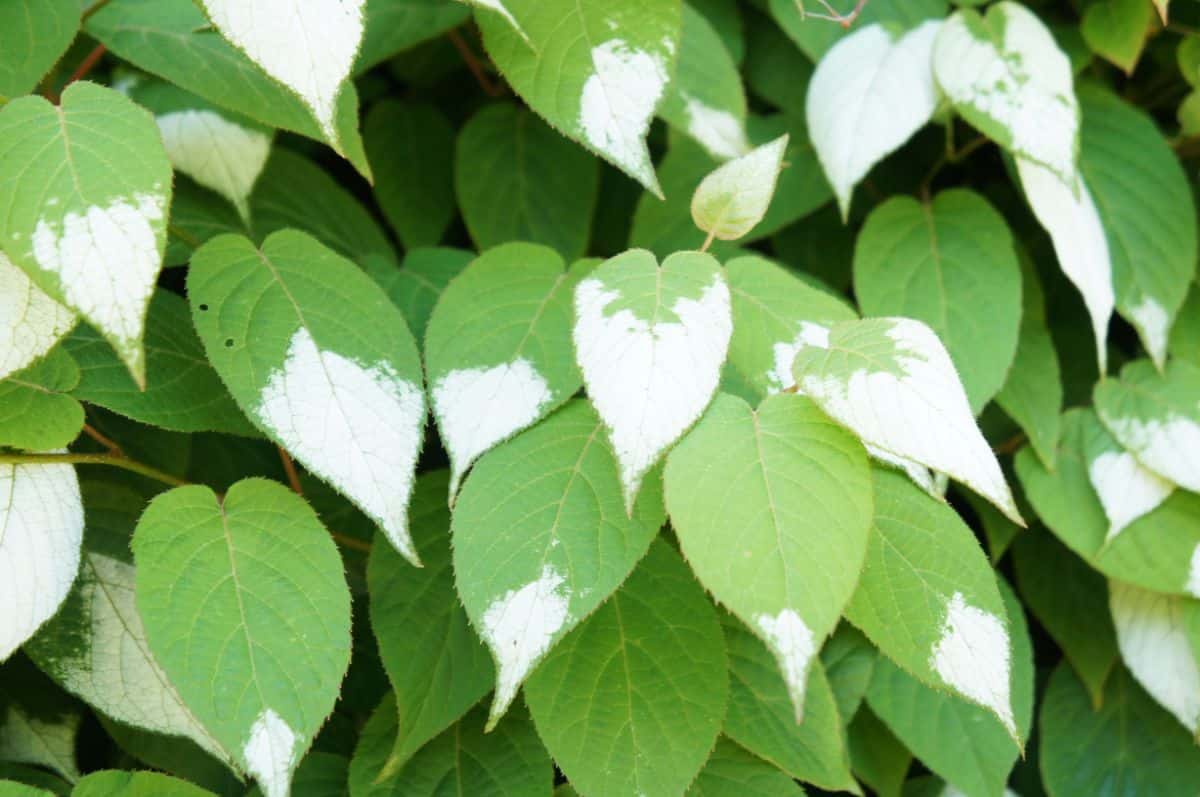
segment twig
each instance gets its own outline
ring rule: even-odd
[[[85,424],[83,428],[84,433],[101,445],[106,448],[109,454],[116,457],[123,457],[124,455],[119,444],[109,438],[101,433],[92,426]]]
[[[361,540],[336,532],[330,531],[332,538],[341,546],[365,553],[370,553],[372,549],[371,544]]]
[[[933,165],[923,179],[920,185],[919,192],[923,200],[928,201],[930,197],[932,182],[945,166],[959,163],[963,161],[981,147],[990,142],[986,136],[979,136],[966,144],[958,152],[953,151],[953,142],[952,133],[947,133],[947,150]]]
[[[304,495],[300,480],[294,462],[286,450],[281,445],[278,449],[283,467],[290,485],[293,491],[300,496]]]
[[[455,28],[448,32],[447,36],[486,95],[497,98],[503,94],[503,88],[493,83],[488,77],[486,71],[473,51]]]
[[[811,18],[834,22],[847,30],[860,15],[868,0],[859,0],[853,10],[847,14],[842,14],[832,7],[827,0],[818,0],[821,6],[830,13],[826,14],[808,12],[804,9],[802,0],[797,0],[797,6],[802,18]]]
[[[995,447],[994,452],[1001,455],[1012,453],[1021,447],[1026,440],[1026,436],[1023,432],[1019,432],[1012,437]]]
[[[0,453],[0,464],[56,464],[107,465],[133,472],[172,486],[187,486],[189,482],[153,467],[126,457],[109,454],[51,453]]]
[[[65,86],[82,79],[87,76],[108,50],[104,44],[98,44],[83,60],[67,80]]]

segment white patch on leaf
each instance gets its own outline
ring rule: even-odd
[[[1181,722],[1193,736],[1200,727],[1200,672],[1186,631],[1183,602],[1188,599],[1156,593],[1115,581],[1109,581],[1110,605],[1122,658],[1132,674],[1151,696]]]
[[[327,140],[336,147],[340,144],[335,121],[338,96],[353,67],[364,31],[364,0],[199,0],[217,29],[269,75],[296,93],[313,114]]]
[[[796,387],[792,366],[800,349],[810,346],[829,348],[829,328],[824,325],[802,320],[799,324],[799,330],[794,340],[776,342],[773,346],[774,366],[766,375],[770,387],[769,392],[772,394]]]
[[[569,593],[565,588],[565,579],[552,565],[546,564],[537,579],[517,589],[510,590],[490,603],[482,617],[482,635],[494,653],[498,666],[496,690],[491,711],[493,721],[504,713],[516,695],[518,689],[534,666],[548,650],[569,618]]]
[[[705,177],[695,190],[691,204],[693,223],[716,239],[734,240],[745,235],[763,219],[773,197],[789,139],[786,134],[720,166]]]
[[[525,357],[514,361],[490,367],[453,370],[439,379],[432,389],[432,401],[439,428],[452,462],[450,494],[455,494],[463,474],[480,455],[535,421],[543,409],[553,398],[546,381]]]
[[[688,134],[697,141],[712,155],[723,160],[742,156],[750,150],[750,146],[743,121],[730,112],[713,108],[694,98],[688,97],[684,107],[688,118]]]
[[[910,459],[896,455],[871,444],[864,444],[865,451],[873,458],[904,473],[919,487],[926,493],[939,500],[944,500],[944,493],[947,486],[945,480],[939,480],[930,469]]]
[[[40,290],[25,273],[0,252],[0,380],[23,369],[47,353],[75,324],[74,314]]]
[[[1016,158],[1017,168],[1021,183],[1035,216],[1051,237],[1061,269],[1082,295],[1092,321],[1098,361],[1101,373],[1107,369],[1106,345],[1107,329],[1114,305],[1114,297],[1111,260],[1104,228],[1093,199],[1082,178],[1076,179],[1074,192],[1054,173],[1039,165],[1021,158]]]
[[[1105,422],[1141,463],[1161,476],[1188,490],[1200,493],[1200,424],[1191,418],[1169,411],[1164,419],[1145,420],[1132,417],[1105,417]]]
[[[247,770],[255,779],[266,797],[286,797],[290,794],[292,773],[297,763],[297,736],[287,723],[272,709],[267,708],[260,713],[251,728],[248,739],[243,749],[243,756]]]
[[[204,186],[213,190],[233,203],[244,220],[249,219],[248,198],[267,161],[271,145],[271,136],[230,121],[214,111],[204,110],[182,110],[156,117],[167,154],[174,167]]]
[[[698,299],[678,298],[669,310],[680,320],[649,323],[626,308],[608,315],[606,308],[620,297],[619,292],[607,290],[598,278],[584,279],[575,290],[576,323],[573,332],[577,358],[587,385],[589,397],[609,431],[618,463],[626,508],[630,512],[644,476],[671,444],[701,416],[718,386],[732,330],[730,294],[724,279],[719,274]]]
[[[307,328],[299,328],[292,338],[283,364],[267,377],[256,413],[262,424],[277,435],[286,449],[317,476],[328,482],[379,524],[392,544],[414,564],[419,563],[407,526],[407,509],[414,479],[414,470],[422,441],[425,409],[421,388],[398,375],[389,364],[382,362],[367,366],[334,352],[319,350]]]
[[[842,38],[822,57],[809,84],[806,100],[806,119],[814,148],[836,194],[843,219],[848,212],[853,188],[873,166],[904,143],[932,117],[939,99],[932,72],[932,49],[942,22],[931,20],[904,34],[896,34],[879,24],[868,25]]]
[[[631,47],[623,39],[611,39],[596,46],[591,53],[594,71],[585,81],[580,100],[579,127],[588,143],[657,194],[660,193],[649,153],[644,140],[668,80],[667,69],[660,56]]]
[[[79,486],[74,467],[64,464],[0,465],[0,608],[0,661],[4,661],[56,612],[69,592],[78,571],[84,520]]]
[[[1143,343],[1154,362],[1161,370],[1167,355],[1167,347],[1171,320],[1165,308],[1157,301],[1149,295],[1143,295],[1138,303],[1128,308],[1125,313],[1136,328]]]
[[[776,615],[761,614],[755,617],[755,623],[777,660],[784,678],[795,713],[796,723],[802,722],[809,667],[817,648],[813,633],[796,611],[785,608]]]
[[[1095,458],[1090,464],[1088,471],[1090,481],[1098,496],[1110,523],[1105,542],[1110,541],[1135,520],[1156,508],[1174,491],[1174,485],[1143,466],[1130,453],[1123,451],[1106,451]]]
[[[1196,598],[1200,598],[1200,544],[1198,544],[1192,554],[1189,563],[1188,577],[1184,588],[1186,592]]]
[[[972,701],[995,713],[1011,735],[1018,736],[1010,702],[1011,646],[1008,632],[1000,618],[966,603],[963,595],[956,592],[947,604],[947,612],[940,638],[931,651],[930,665],[945,683]]]

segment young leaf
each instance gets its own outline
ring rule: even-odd
[[[454,566],[459,595],[472,622],[489,647],[497,664],[497,685],[488,725],[494,725],[515,698],[519,686],[558,641],[600,605],[619,586],[645,552],[664,520],[658,480],[651,480],[631,514],[627,516],[617,462],[602,438],[604,426],[586,401],[572,401],[539,424],[483,455],[468,478],[457,501],[453,518]]]
[[[350,597],[337,549],[309,505],[281,484],[254,478],[234,484],[221,501],[207,486],[178,487],[153,499],[138,523],[132,544],[136,568],[136,600],[150,650],[189,709],[241,768],[257,780],[268,797],[286,797],[295,767],[333,706],[350,657]]]
[[[575,287],[574,301],[576,318],[573,334],[576,355],[590,399],[605,425],[620,468],[621,483],[626,509],[630,512],[644,476],[674,442],[701,416],[716,390],[732,329],[729,291],[717,261],[704,253],[682,252],[670,256],[659,267],[650,251],[631,250],[606,261]]]
[[[395,690],[398,725],[393,748],[381,764],[380,779],[394,775],[419,748],[462,716],[487,693],[495,679],[489,655],[470,626],[456,595],[451,567],[450,515],[445,502],[449,473],[440,471],[422,476],[417,482],[410,511],[415,545],[424,567],[419,569],[404,567],[397,553],[388,545],[373,545],[367,568],[371,622],[379,647],[380,657]]]
[[[865,453],[854,437],[831,421],[806,397],[782,394],[768,398],[756,411],[740,399],[721,393],[697,425],[670,454],[664,473],[664,491],[669,514],[682,550],[702,584],[761,637],[776,658],[793,703],[797,723],[802,721],[809,667],[854,590],[866,551],[872,512],[870,474]]]
[[[1152,511],[1165,501],[1174,490],[1174,484],[1139,463],[1134,455],[1125,450],[1102,428],[1083,440],[1083,452],[1087,463],[1089,480],[1109,520],[1105,543],[1110,543],[1117,535],[1134,521]]]
[[[441,248],[418,248],[407,251],[400,269],[386,259],[372,258],[363,264],[366,271],[385,292],[404,317],[418,345],[423,349],[423,342],[429,320],[440,296],[452,279],[464,270],[476,257],[475,252],[445,247]]]
[[[987,499],[1019,525],[1024,525],[994,454],[974,422],[968,401],[949,356],[935,334],[923,323],[902,317],[836,323],[822,342],[799,350],[793,369],[799,389],[811,397],[825,412],[857,434],[864,442],[889,455],[914,461],[959,480]]]
[[[72,793],[72,797],[141,797],[145,795],[155,795],[155,797],[211,797],[212,793],[185,781],[161,773],[144,771],[134,772],[111,770],[90,773],[78,783]]]
[[[1087,7],[1080,28],[1083,38],[1091,50],[1115,64],[1128,74],[1132,73],[1140,57],[1154,14],[1151,5],[1141,0],[1104,0]]]
[[[425,408],[418,352],[402,317],[380,289],[360,270],[304,233],[283,230],[268,237],[260,250],[242,236],[223,236],[210,240],[194,256],[188,277],[188,292],[193,318],[209,358],[243,411],[260,429],[314,473],[351,500],[383,529],[389,541],[415,565],[418,561],[408,533],[406,513],[424,430]]]
[[[872,640],[881,652],[925,684],[938,689],[948,689],[994,714],[1015,741],[1023,738],[1014,715],[1012,692],[1014,651],[1010,622],[989,564],[972,532],[951,508],[930,498],[897,474],[876,469],[874,481],[876,507],[874,529],[859,585],[846,610],[846,617]]]
[[[477,16],[487,51],[517,94],[557,129],[598,154],[660,197],[661,193],[644,139],[670,79],[681,34],[681,4],[675,0],[582,0],[567,8],[534,0],[505,0],[505,5],[527,37],[518,34],[510,23],[493,13]]]
[[[805,111],[812,139],[823,169],[833,186],[843,220],[847,219],[853,188],[883,158],[900,147],[932,117],[939,99],[932,72],[932,49],[942,22],[930,20],[903,34],[881,24],[857,27],[822,56],[808,88]]]
[[[1041,20],[1023,5],[1006,0],[991,6],[984,17],[972,9],[960,9],[948,18],[940,30],[933,50],[933,68],[938,85],[966,121],[1021,159],[1028,160],[1048,170],[1076,193],[1079,111],[1073,87],[1071,64]]]
[[[718,167],[699,183],[692,198],[691,213],[696,226],[708,234],[710,239],[735,240],[744,236],[763,219],[773,197],[789,138],[784,135]]]
[[[84,519],[78,480],[74,468],[65,464],[0,465],[0,567],[5,576],[0,582],[0,605],[7,607],[0,617],[0,661],[4,661],[57,611],[70,590],[79,566]]]
[[[78,436],[84,425],[84,411],[79,402],[67,394],[79,384],[80,370],[74,360],[61,348],[56,348],[35,364],[0,381],[0,445],[27,450],[47,450],[65,447]]]
[[[728,697],[727,661],[717,613],[683,561],[669,545],[659,539],[614,596],[562,640],[526,684],[526,698],[539,733],[561,770],[578,789],[595,794],[680,794],[700,771],[719,733]]]
[[[802,797],[803,791],[789,776],[773,766],[751,754],[725,737],[720,737],[707,762],[686,793],[687,797]]]
[[[166,236],[166,214],[171,198],[171,169],[158,130],[149,114],[119,93],[88,82],[77,82],[66,88],[59,108],[40,97],[24,97],[0,108],[0,239],[9,257],[40,288],[96,326],[111,343],[139,385],[144,383],[145,365],[142,337],[146,311],[162,262]]]
[[[1158,475],[1193,492],[1200,492],[1200,369],[1185,362],[1170,362],[1163,373],[1158,372],[1149,361],[1130,362],[1122,369],[1120,379],[1105,380],[1095,385],[1094,400],[1100,419],[1118,441],[1144,465]]]
[[[75,325],[76,319],[72,312],[48,296],[31,281],[29,277],[0,250],[0,380],[24,369],[46,354]]]
[[[553,250],[533,244],[509,243],[485,252],[447,286],[431,316],[425,340],[425,360],[433,411],[451,463],[450,496],[452,502],[464,474],[481,454],[541,419],[579,390],[582,382],[571,353],[571,291],[574,286],[560,257]]]
[[[1121,656],[1133,676],[1158,703],[1165,708],[1194,736],[1200,731],[1200,666],[1197,661],[1197,653],[1188,636],[1188,627],[1196,627],[1200,604],[1197,600],[1154,593],[1117,581],[1109,581],[1109,589],[1111,610]]]
[[[0,6],[0,53],[4,54],[0,62],[0,104],[30,92],[66,51],[77,34],[80,24],[80,3],[75,0],[9,0]]]
[[[1020,267],[1009,228],[1002,216],[980,195],[960,188],[939,193],[929,204],[904,196],[892,198],[872,210],[859,234],[854,255],[854,288],[864,316],[905,316],[925,322],[945,344],[968,397],[973,414],[978,414],[1004,383],[1016,352],[1022,309]],[[984,304],[989,309],[985,314],[978,311]]]

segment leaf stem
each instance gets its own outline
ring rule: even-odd
[[[500,97],[503,93],[502,87],[492,83],[481,63],[474,52],[456,29],[451,29],[447,35],[451,42],[485,94],[491,97]]]
[[[960,163],[990,141],[986,136],[979,135],[955,152],[953,146],[953,132],[948,130],[946,136],[946,151],[933,165],[923,179],[920,185],[919,192],[923,201],[928,202],[930,198],[932,182],[945,166]],[[952,127],[954,121],[950,121],[947,126]]]
[[[124,455],[118,443],[107,437],[90,425],[85,424],[83,428],[84,433],[86,434],[99,444],[107,449],[109,455],[117,457],[123,457]]]
[[[702,252],[707,252],[714,241],[715,237],[715,229],[716,225],[714,225],[714,230],[709,231],[699,251]]]
[[[105,44],[98,44],[83,60],[67,80],[63,87],[68,86],[72,83],[82,79],[87,76],[98,63],[107,51]]]
[[[277,448],[279,452],[281,461],[289,483],[293,491],[300,496],[304,495],[302,487],[294,462],[286,450],[279,445]]]
[[[370,543],[336,532],[330,531],[330,534],[337,543],[343,547],[358,551],[364,553],[370,553],[373,547]]]
[[[0,453],[0,464],[56,464],[105,465],[115,467],[139,474],[163,483],[175,486],[187,486],[189,482],[166,472],[126,457],[110,454],[52,453]]]

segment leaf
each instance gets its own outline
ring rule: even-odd
[[[335,117],[318,119],[298,94],[266,72],[217,32],[193,0],[111,0],[89,16],[84,30],[119,57],[219,106],[251,118],[269,127],[287,130],[331,145],[365,176],[370,175],[358,130],[358,100],[352,83],[336,97]],[[278,37],[287,58],[287,71],[278,73],[285,78],[304,68],[305,58],[292,57],[300,43],[276,20],[263,28]],[[317,40],[343,55],[344,31],[333,41],[332,31],[322,31]],[[277,0],[269,6],[259,6],[259,13],[268,13],[290,4],[290,0]],[[322,98],[332,63],[328,62],[321,84]],[[215,5],[238,5],[225,0],[204,0]],[[301,17],[288,17],[288,21],[299,24]],[[334,129],[331,135],[325,128],[327,121]],[[308,95],[317,91],[315,80]],[[360,7],[362,0],[354,0],[354,8]],[[331,110],[322,105],[321,112]]]
[[[593,212],[596,205],[599,173],[596,159],[564,139],[534,115],[510,102],[486,106],[463,126],[455,146],[455,186],[464,221],[473,241],[481,251],[518,239],[552,246],[567,260],[582,256],[587,248]]]
[[[1105,539],[1106,545],[1134,521],[1154,510],[1168,498],[1174,489],[1174,485],[1140,464],[1134,456],[1125,450],[1101,427],[1083,440],[1083,452],[1087,462],[1089,480],[1110,522]]]
[[[157,128],[148,114],[119,93],[90,83],[80,81],[67,87],[57,108],[41,97],[23,97],[0,108],[0,235],[8,256],[41,289],[97,327],[117,351],[137,383],[144,383],[145,365],[142,338],[146,308],[161,266],[166,234],[166,213],[171,197],[171,171]]]
[[[764,218],[775,191],[777,178],[783,166],[783,157],[788,144],[788,134],[784,135],[718,167],[701,181],[692,197],[691,212],[694,223],[712,238],[735,240],[744,236]]]
[[[456,504],[452,523],[455,575],[459,594],[472,623],[488,646],[497,665],[497,684],[488,726],[493,726],[515,697],[522,682],[559,640],[597,608],[622,582],[644,554],[664,520],[657,480],[651,480],[632,513],[627,516],[615,458],[600,436],[605,428],[586,401],[572,401],[542,422],[484,455],[468,477]]]
[[[7,576],[0,582],[0,605],[7,607],[0,617],[0,661],[4,661],[58,610],[69,591],[78,571],[84,520],[78,481],[73,467],[65,464],[0,465],[0,569]]]
[[[720,731],[728,696],[727,663],[721,630],[713,607],[681,558],[663,541],[656,542],[619,590],[557,645],[526,684],[526,698],[539,734],[561,770],[578,789],[595,794],[680,794],[700,771]]]
[[[1200,666],[1197,661],[1197,654],[1189,639],[1187,628],[1195,626],[1200,607],[1196,600],[1150,592],[1118,581],[1109,581],[1110,603],[1117,641],[1122,658],[1134,677],[1154,700],[1166,709],[1194,736],[1200,731]]]
[[[959,9],[947,19],[940,30],[933,52],[933,69],[939,87],[964,119],[1014,155],[1050,171],[1074,193],[1077,170],[1079,111],[1074,92],[1071,64],[1041,20],[1024,6],[1007,0],[990,6],[985,17],[971,9]]]
[[[80,781],[72,792],[72,797],[148,797],[153,794],[157,797],[204,797],[212,793],[185,781],[156,772],[132,772],[112,770],[103,770],[91,773]]]
[[[4,253],[0,251],[0,380],[26,368],[45,355],[75,324],[74,314],[44,293]]]
[[[0,67],[0,104],[30,92],[66,51],[76,36],[80,25],[80,3],[75,0],[9,0],[0,7],[0,53],[4,54]]]
[[[1153,17],[1151,5],[1141,0],[1104,0],[1087,8],[1081,26],[1082,36],[1091,50],[1115,64],[1128,74],[1132,73],[1140,57]]]
[[[802,14],[795,0],[769,0],[768,5],[770,14],[801,51],[815,64],[839,41],[850,34],[845,26]],[[857,30],[878,23],[894,28],[905,30],[914,29],[927,19],[940,19],[946,16],[948,9],[947,0],[873,0],[861,8],[860,13],[850,30]]]
[[[747,43],[743,69],[747,87],[753,94],[781,110],[803,114],[807,89],[814,70],[812,62],[795,46],[768,16],[747,13],[745,23]]]
[[[187,265],[196,249],[209,239],[223,233],[236,233],[247,234],[248,230],[235,208],[214,192],[201,187],[185,175],[176,174],[168,227],[168,241],[164,259],[164,267]]]
[[[1200,288],[1194,288],[1189,294],[1172,329],[1169,349],[1172,355],[1200,367]]]
[[[505,0],[458,0],[461,2],[479,9],[493,12],[509,24],[513,31],[519,35],[532,47],[531,43],[528,36],[517,21],[509,11],[505,5]]]
[[[388,262],[377,258],[364,263],[365,270],[380,286],[403,315],[418,345],[422,348],[427,325],[440,296],[450,281],[477,257],[473,252],[445,247],[441,248],[418,248],[407,251],[401,269]]]
[[[799,785],[784,773],[748,752],[723,736],[718,739],[716,746],[704,767],[686,792],[687,797],[801,797],[803,792]]]
[[[807,346],[798,352],[793,369],[799,389],[811,397],[825,412],[859,436],[865,443],[895,457],[909,459],[957,479],[993,503],[1013,521],[1024,526],[995,457],[974,422],[968,401],[946,350],[930,328],[918,321],[900,317],[835,323],[821,346]]]
[[[740,745],[797,779],[812,783],[822,789],[860,792],[850,772],[843,723],[822,665],[818,660],[810,667],[805,696],[804,721],[797,725],[793,703],[774,657],[760,639],[731,615],[723,613],[721,618],[730,664],[730,701],[723,732]]]
[[[873,209],[857,238],[854,261],[854,288],[863,314],[869,316],[904,316],[924,322],[946,346],[968,397],[972,413],[977,415],[1003,385],[1017,348],[1021,315],[1021,274],[1011,234],[1003,217],[980,195],[960,188],[940,192],[929,204],[907,197],[894,197]]]
[[[576,317],[573,333],[576,355],[590,399],[604,423],[618,463],[626,511],[630,511],[646,473],[703,413],[717,388],[732,328],[729,291],[717,261],[705,253],[683,252],[669,256],[659,267],[650,251],[632,249],[606,261],[575,286],[574,301]]]
[[[897,738],[929,769],[957,786],[960,791],[944,790],[945,797],[962,794],[999,796],[1005,793],[1004,783],[1022,751],[995,715],[954,695],[939,691],[921,683],[881,656],[867,696],[869,706]],[[1013,644],[1013,667],[1011,679],[1015,725],[1020,738],[1028,738],[1033,716],[1034,681],[1031,643],[1019,602],[1007,586],[1001,582],[1000,592],[1010,621]]]
[[[878,23],[858,28],[840,40],[821,58],[808,88],[805,110],[813,142],[824,171],[834,188],[844,222],[848,215],[852,191],[876,163],[897,149],[930,120],[940,99],[933,79],[932,56],[934,42],[942,22],[929,20],[904,33]]]
[[[363,133],[364,143],[374,178],[375,196],[389,223],[406,248],[437,245],[456,214],[452,165],[454,129],[444,115],[433,105],[386,100],[373,106],[366,119]]]
[[[397,553],[388,545],[373,545],[366,570],[372,627],[379,644],[380,657],[395,691],[399,733],[378,777],[385,778],[394,774],[423,745],[462,716],[487,693],[495,679],[489,656],[471,627],[455,592],[449,541],[450,518],[445,499],[449,474],[441,470],[421,477],[415,487],[411,515],[416,548],[425,566],[419,569],[404,567]]]
[[[555,128],[599,155],[657,195],[662,197],[644,139],[671,77],[681,32],[680,3],[675,0],[580,0],[570,10],[533,0],[504,0],[507,10],[527,36],[518,35],[511,24],[494,13],[476,16],[488,53],[515,92]]]
[[[333,706],[350,657],[350,598],[337,549],[309,505],[281,484],[261,479],[249,479],[234,484],[221,500],[206,486],[179,487],[154,498],[139,521],[132,542],[136,571],[136,600],[150,650],[195,717],[271,797],[286,797],[295,767]]]
[[[194,322],[209,358],[243,411],[267,436],[286,449],[311,472],[342,493],[382,528],[389,541],[415,565],[418,561],[409,536],[406,513],[424,428],[425,408],[418,353],[401,315],[377,286],[361,270],[301,232],[283,230],[268,237],[259,251],[245,238],[230,235],[212,239],[195,254],[188,276],[188,292]]]
[[[36,766],[53,772],[74,784],[81,775],[75,754],[83,717],[80,705],[60,691],[26,659],[18,656],[7,662],[0,671],[0,761]]]
[[[1188,490],[1200,491],[1200,369],[1185,362],[1170,362],[1161,374],[1148,361],[1129,362],[1122,370],[1120,380],[1102,380],[1093,391],[1098,416],[1116,439],[1150,470]]]
[[[565,271],[561,258],[551,249],[533,244],[509,243],[484,252],[447,286],[434,310],[426,335],[425,360],[433,411],[451,463],[450,498],[452,503],[463,476],[480,455],[549,414],[579,390],[582,382],[571,353],[571,293],[575,283]]]
[[[808,398],[783,394],[766,399],[756,411],[740,399],[721,393],[697,425],[672,452],[664,472],[664,496],[684,556],[706,588],[763,639],[776,658],[793,703],[797,723],[802,721],[809,667],[855,589],[866,551],[872,511],[870,475],[864,450],[851,435],[828,419]]]
[[[1157,794],[1186,793],[1200,778],[1200,754],[1193,740],[1162,709],[1155,705],[1122,667],[1110,679],[1100,708],[1095,708],[1077,677],[1066,664],[1060,664],[1050,677],[1041,705],[1040,734],[1040,766],[1047,792],[1054,797],[1097,793],[1117,783],[1130,794]]]
[[[839,715],[845,724],[856,715],[868,686],[878,654],[876,650],[861,632],[848,623],[840,623],[820,651],[820,659],[825,670],[836,701]]]
[[[876,469],[874,483],[876,509],[874,528],[858,587],[846,609],[846,618],[866,634],[882,653],[921,682],[936,689],[947,689],[992,713],[1019,744],[1022,737],[1014,712],[1017,701],[1012,700],[1014,661],[1020,657],[1014,645],[1010,622],[989,564],[972,532],[951,508],[924,495],[899,474]]]
[[[366,0],[365,9],[366,28],[354,71],[355,76],[365,73],[372,67],[427,40],[435,38],[465,22],[470,16],[470,10],[452,0]]]
[[[0,784],[6,797],[45,797],[54,795],[54,792],[23,783],[6,779],[2,779]]]
[[[701,12],[685,2],[682,6],[682,32],[676,72],[659,109],[659,115],[671,125],[700,143],[710,155],[719,159],[737,158],[747,153],[750,148],[745,129],[746,99],[738,70],[717,29]]]
[[[1107,91],[1089,85],[1079,93],[1084,117],[1081,136],[1080,169],[1086,178],[1107,238],[1117,310],[1136,327],[1145,347],[1160,369],[1165,359],[1169,333],[1195,274],[1197,254],[1197,225],[1194,201],[1182,166],[1151,118]]]
[[[207,360],[201,343],[192,327],[186,301],[164,290],[157,290],[152,298],[147,318],[145,341],[147,377],[144,389],[139,389],[98,334],[88,326],[80,326],[68,339],[63,348],[79,363],[81,377],[70,392],[75,398],[106,408],[141,422],[180,432],[213,431],[256,437],[258,432],[244,417]]]
[[[1117,659],[1116,637],[1110,615],[1106,610],[1108,588],[1104,578],[1045,532],[1034,531],[1021,536],[1013,545],[1013,559],[1018,587],[1024,603],[1062,651],[1065,657],[1086,686],[1093,706],[1100,707],[1105,693],[1105,684]]]
[[[0,445],[27,450],[47,450],[65,447],[78,436],[84,425],[84,410],[76,400],[67,394],[78,384],[80,376],[79,368],[69,355],[57,347],[35,364],[0,381]]]
[[[848,742],[854,773],[864,783],[872,788],[881,797],[899,797],[902,791],[905,776],[912,765],[912,754],[868,707],[862,707],[847,728]]]

